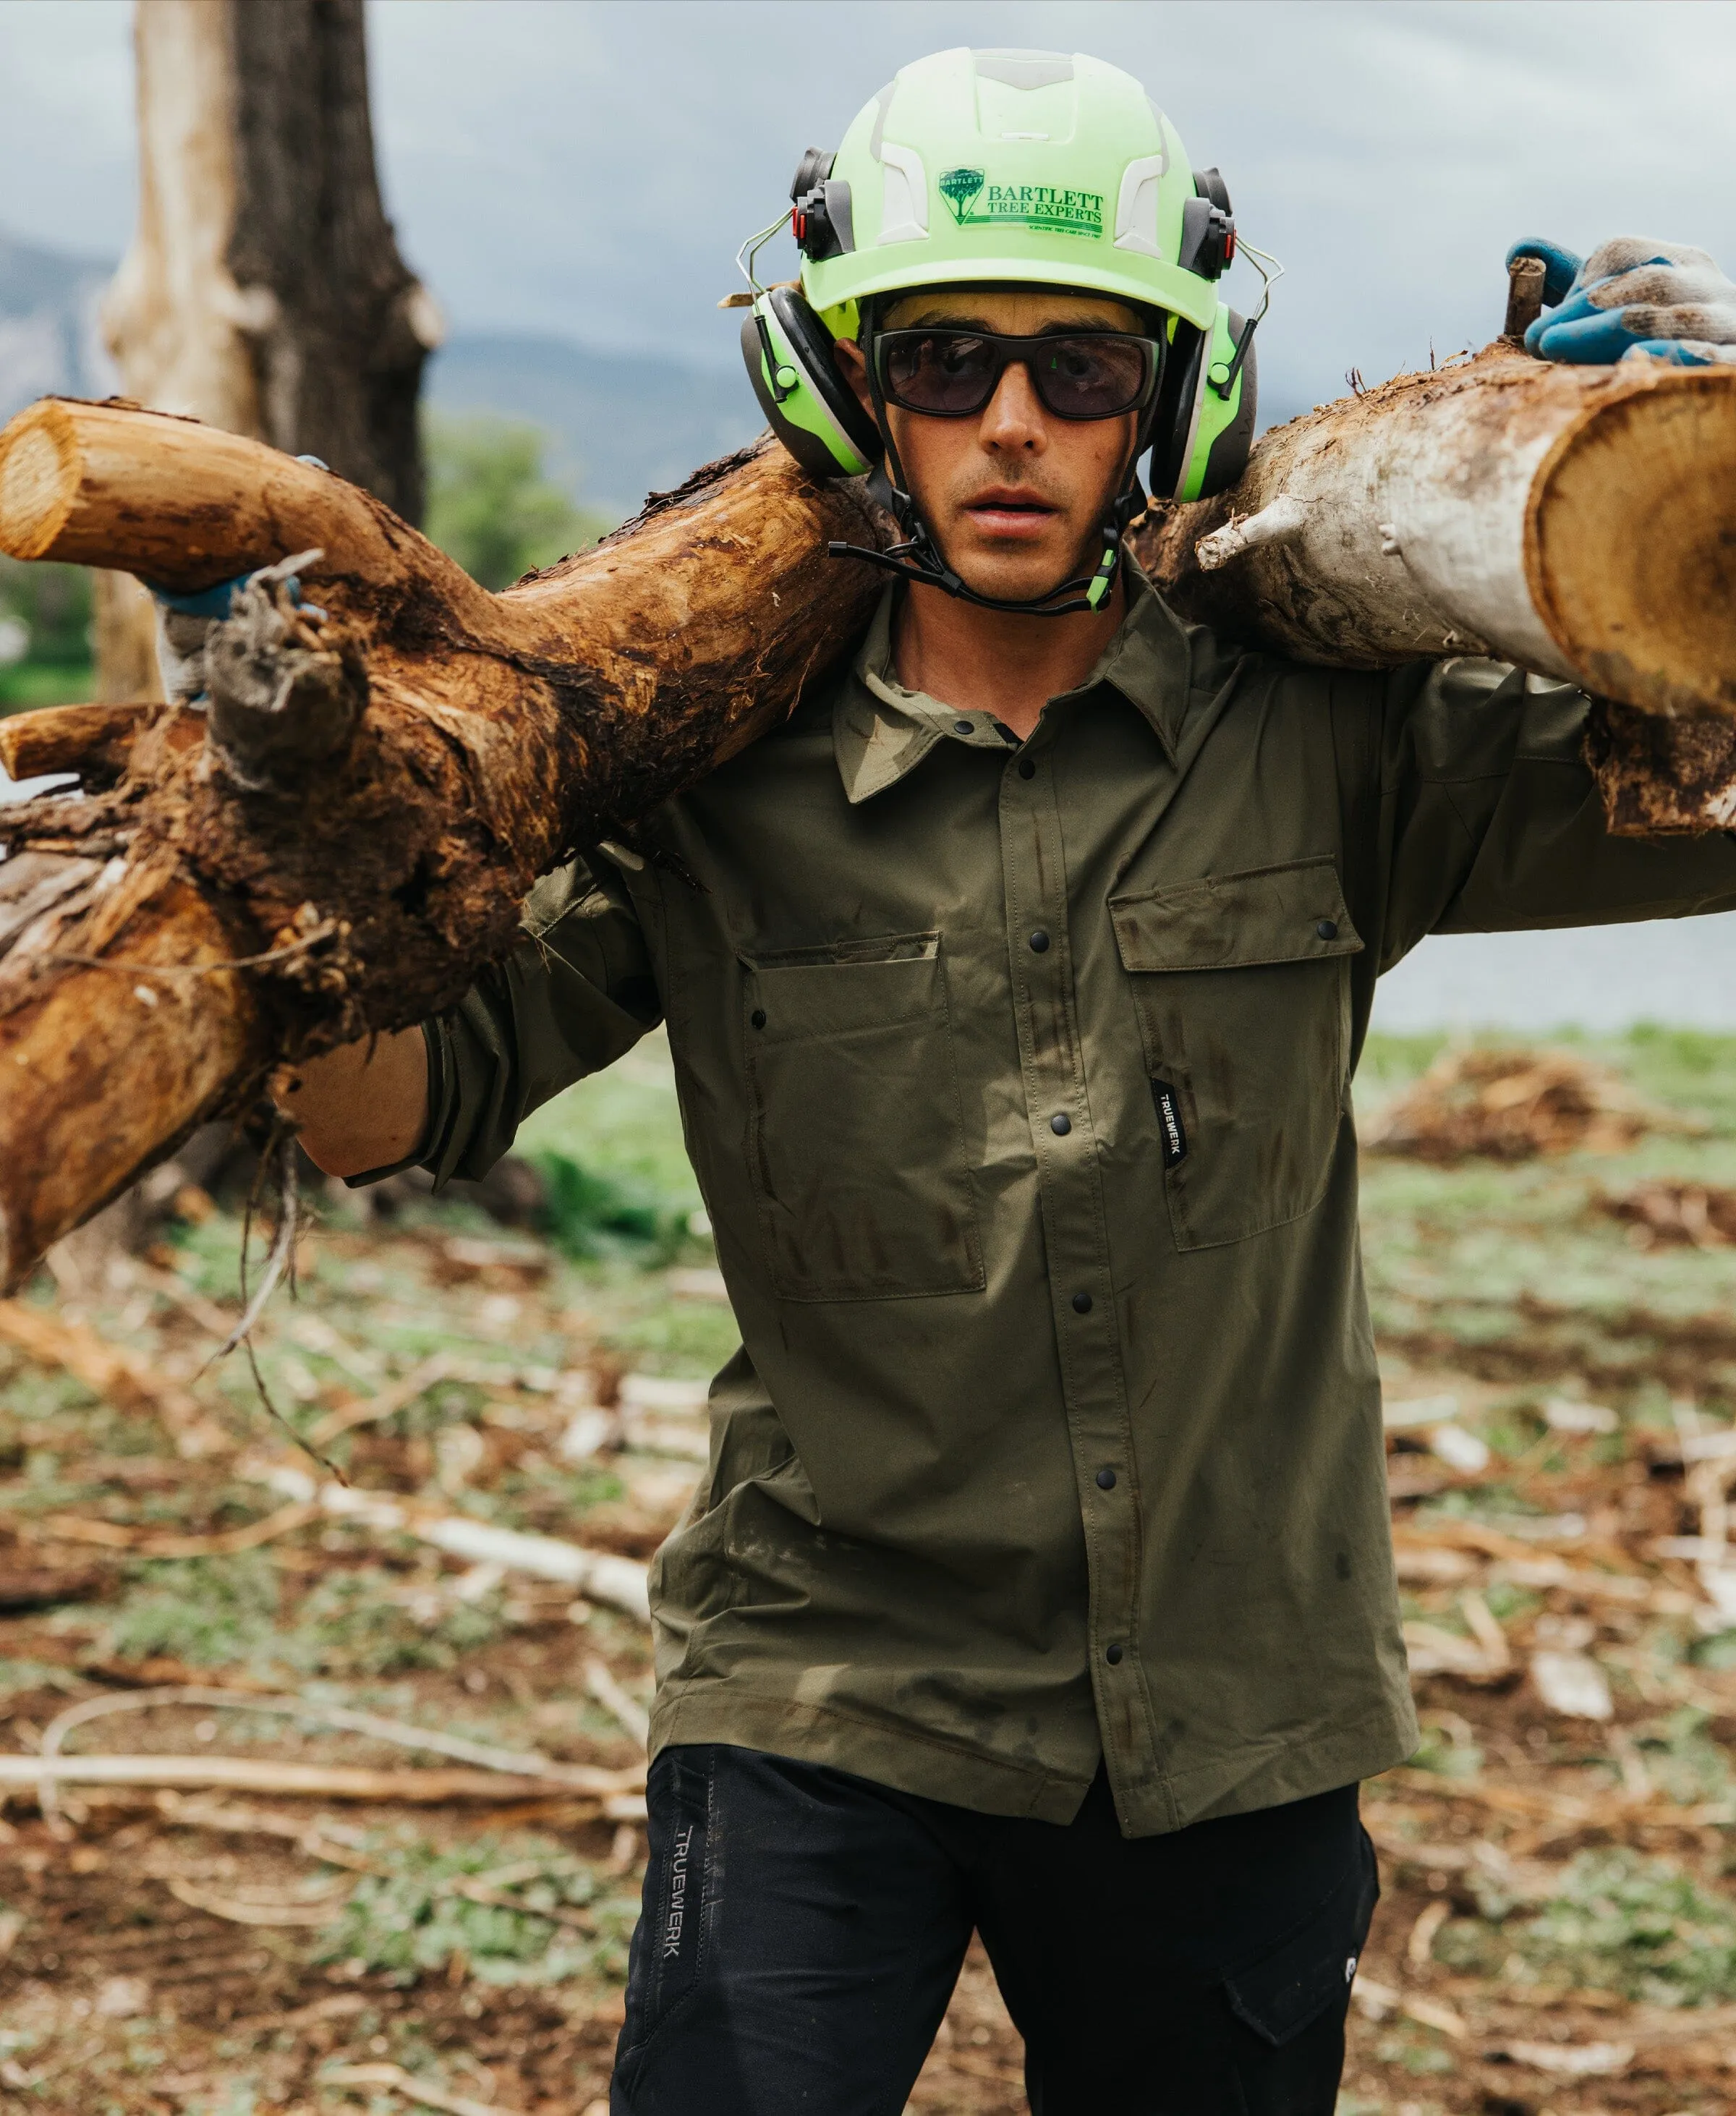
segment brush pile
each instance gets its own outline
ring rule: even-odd
[[[1683,1129],[1680,1118],[1645,1101],[1612,1070],[1567,1052],[1509,1047],[1448,1051],[1411,1088],[1394,1098],[1362,1133],[1365,1149],[1449,1165],[1475,1156],[1512,1162],[1573,1151],[1622,1152],[1651,1130]]]

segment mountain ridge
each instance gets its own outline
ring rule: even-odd
[[[760,417],[745,376],[733,370],[686,363],[664,354],[609,352],[554,335],[484,330],[455,332],[428,365],[423,402],[438,415],[490,415],[535,425],[546,435],[548,476],[588,508],[622,520],[636,510],[647,492],[675,486],[700,464],[740,445],[760,429]],[[44,393],[106,396],[119,386],[113,364],[102,343],[97,310],[114,266],[35,245],[0,228],[0,422]]]

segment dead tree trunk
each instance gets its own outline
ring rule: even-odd
[[[635,820],[774,724],[866,619],[877,588],[867,569],[829,563],[824,540],[875,533],[850,493],[820,490],[769,443],[701,473],[608,543],[499,596],[489,594],[370,496],[333,475],[195,423],[123,408],[44,400],[0,435],[0,547],[16,554],[116,566],[186,589],[316,546],[300,570],[324,616],[296,610],[282,589],[252,588],[206,657],[211,708],[68,706],[0,722],[0,760],[11,771],[79,770],[84,798],[42,797],[0,816],[0,1284],[15,1284],[39,1253],[206,1118],[246,1101],[278,1060],[420,1019],[455,1000],[480,965],[509,945],[529,884],[572,849],[631,832]]]
[[[105,329],[130,398],[259,439],[290,454],[314,453],[412,522],[420,517],[423,484],[416,419],[422,365],[442,334],[433,301],[399,256],[378,188],[369,107],[362,0],[138,0],[135,30],[141,179],[138,230],[104,306]]]
[[[139,217],[132,243],[104,302],[103,329],[127,398],[264,440],[291,454],[315,453],[413,522],[420,518],[424,486],[416,420],[422,366],[441,333],[434,304],[399,256],[380,200],[370,132],[362,0],[137,0],[134,39],[140,177]],[[158,698],[152,606],[142,589],[123,574],[97,577],[98,693],[104,700]]]
[[[1332,403],[1265,437],[1235,491],[1211,501],[1157,509],[1135,542],[1142,561],[1182,613],[1305,660],[1349,667],[1389,666],[1416,657],[1484,653],[1583,685],[1600,699],[1591,748],[1612,828],[1641,832],[1727,828],[1736,815],[1736,369],[1688,370],[1646,361],[1594,370],[1548,365],[1499,342],[1472,360]]]

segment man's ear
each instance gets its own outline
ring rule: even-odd
[[[834,341],[834,356],[838,366],[865,411],[871,419],[874,416],[874,407],[866,376],[866,359],[857,343],[851,338]]]

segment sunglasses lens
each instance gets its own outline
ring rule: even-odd
[[[1098,334],[1054,339],[1029,364],[1040,397],[1051,412],[1064,418],[1086,420],[1114,416],[1132,409],[1143,401],[1150,370],[1150,352],[1143,342],[1127,338]]]
[[[1153,348],[1144,340],[1105,333],[1040,339],[998,338],[957,330],[889,332],[880,340],[881,383],[889,400],[914,412],[943,416],[971,416],[982,410],[994,393],[1008,358],[1024,361],[1043,403],[1058,416],[1075,421],[1114,417],[1141,406],[1148,398],[1153,373]]]
[[[993,346],[983,338],[958,333],[929,334],[912,331],[889,334],[885,347],[884,382],[889,397],[908,409],[932,415],[956,416],[978,412],[990,400],[1001,367]]]

